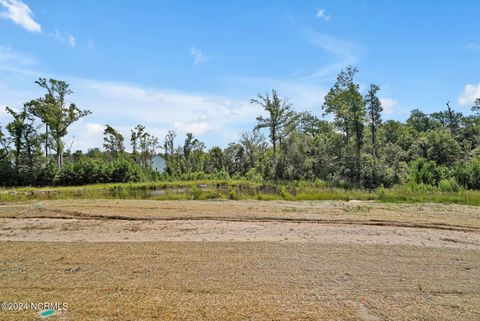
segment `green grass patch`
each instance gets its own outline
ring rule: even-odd
[[[455,192],[451,191],[447,192],[437,188],[420,189],[406,185],[388,189],[380,188],[375,191],[370,191],[358,189],[347,189],[328,187],[328,185],[319,181],[310,182],[306,181],[283,183],[262,183],[245,180],[200,180],[196,181],[176,181],[133,183],[100,184],[80,186],[65,186],[40,188],[36,187],[8,188],[0,189],[0,202],[60,199],[141,199],[164,200],[208,200],[219,199],[242,200],[251,199],[267,201],[274,200],[300,201],[309,200],[338,200],[342,201],[359,200],[370,200],[389,203],[434,203],[480,205],[480,191],[462,190]]]

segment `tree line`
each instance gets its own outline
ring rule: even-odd
[[[21,110],[5,109],[12,119],[0,132],[0,184],[6,186],[37,185],[72,185],[94,183],[177,179],[242,178],[273,181],[322,180],[333,186],[375,189],[380,186],[389,187],[398,184],[410,184],[414,186],[435,186],[447,191],[453,191],[463,188],[480,190],[480,97],[473,103],[471,116],[456,112],[448,101],[442,110],[428,115],[415,108],[405,122],[382,119],[382,104],[378,95],[381,87],[372,83],[363,94],[354,78],[359,70],[350,66],[340,72],[324,100],[321,119],[310,112],[297,112],[291,102],[274,91],[259,95],[251,100],[266,115],[257,117],[257,125],[250,131],[243,132],[238,142],[231,143],[224,149],[217,146],[209,148],[191,133],[187,133],[183,145],[175,146],[176,133],[171,129],[164,138],[163,144],[142,125],[137,125],[131,132],[130,142],[132,152],[125,151],[125,139],[113,126],[105,125],[103,149],[93,148],[85,153],[81,151],[72,152],[65,142],[69,127],[76,121],[92,113],[88,110],[79,108],[74,103],[66,104],[67,98],[72,93],[67,82],[41,78],[35,83],[45,90],[45,96],[26,102]],[[159,173],[152,169],[152,158],[160,153],[165,162],[165,172]]]

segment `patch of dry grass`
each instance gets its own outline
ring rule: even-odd
[[[480,229],[480,207],[460,205],[424,204],[389,204],[370,202],[314,201],[297,202],[279,201],[264,202],[256,201],[162,201],[140,200],[53,200],[40,202],[11,203],[0,205],[0,218],[16,217],[21,218],[33,218],[37,217],[60,218],[144,220],[203,219],[234,220],[308,220],[331,221],[343,223],[418,226],[459,229]]]
[[[57,320],[167,320],[180,319],[215,320],[273,319],[292,320],[358,320],[363,319],[416,320],[478,320],[480,316],[480,253],[476,251],[440,249],[402,246],[374,246],[301,244],[211,242],[205,243],[174,242],[135,243],[49,243],[10,242],[1,244],[0,261],[0,293],[3,301],[68,302],[69,310]],[[0,319],[6,321],[21,320],[33,317],[33,311],[15,312],[2,311]]]

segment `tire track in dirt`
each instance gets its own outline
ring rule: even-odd
[[[480,233],[434,229],[426,229],[407,227],[345,224],[321,224],[306,222],[266,221],[242,221],[201,219],[189,220],[139,220],[79,219],[71,218],[65,219],[48,217],[50,218],[24,218],[20,219],[0,218],[0,241],[72,242],[154,242],[163,241],[170,242],[174,241],[187,242],[261,242],[339,244],[372,244],[421,246],[480,250]]]
[[[350,219],[321,219],[281,217],[271,217],[267,216],[261,217],[236,216],[238,217],[218,216],[188,216],[184,215],[180,216],[155,217],[112,215],[103,215],[83,213],[84,212],[50,208],[37,208],[36,210],[40,212],[52,212],[59,215],[52,216],[47,214],[41,215],[30,215],[27,217],[14,215],[7,217],[13,219],[21,219],[32,218],[49,219],[53,218],[62,219],[111,220],[134,221],[206,221],[247,222],[276,222],[330,224],[381,226],[390,227],[404,227],[424,229],[432,229],[452,231],[471,232],[477,233],[480,232],[480,227],[466,226],[454,224],[430,223],[406,222],[389,220],[371,219],[360,220]]]

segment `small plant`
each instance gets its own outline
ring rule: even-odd
[[[420,282],[418,282],[417,287],[417,288],[419,292],[423,292],[424,290]]]
[[[234,190],[230,190],[228,194],[228,199],[233,200],[238,200],[239,198],[239,197],[238,193]]]
[[[382,200],[385,198],[385,189],[383,185],[383,184],[377,189],[378,197],[381,201]]]
[[[201,196],[202,192],[200,188],[196,186],[193,186],[191,191],[192,195],[192,199],[196,200],[200,199],[200,194]]]
[[[280,188],[280,190],[279,194],[282,199],[287,200],[292,199],[292,195],[287,191],[285,186],[282,185]]]

